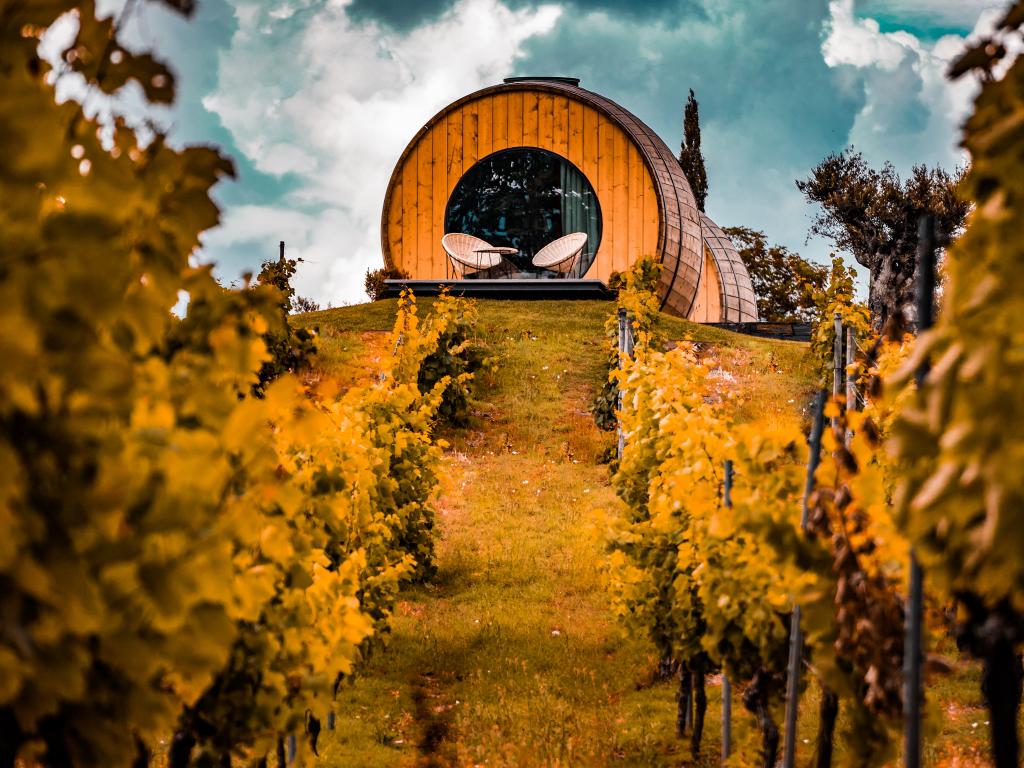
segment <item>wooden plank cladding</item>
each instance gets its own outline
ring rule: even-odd
[[[460,179],[474,164],[496,152],[512,147],[536,147],[566,158],[582,172],[597,196],[602,218],[601,239],[593,262],[583,278],[607,281],[613,272],[626,270],[642,256],[653,256],[663,264],[659,291],[664,309],[687,317],[698,306],[703,320],[747,320],[746,312],[715,311],[715,306],[727,301],[726,288],[745,304],[751,299],[732,263],[724,272],[716,260],[707,261],[717,273],[704,282],[704,292],[698,303],[698,289],[705,266],[704,240],[697,207],[673,153],[654,132],[622,107],[565,79],[536,78],[511,81],[470,94],[445,108],[419,131],[401,157],[389,184],[382,217],[382,247],[386,264],[405,270],[413,280],[439,280],[448,277],[448,260],[440,244],[447,203]],[[722,295],[717,303],[708,291]]]
[[[758,321],[757,300],[749,274],[733,242],[710,217],[701,212],[702,233],[706,251],[712,258],[715,269],[716,287],[719,293],[717,304],[719,312],[710,314],[706,319],[694,318],[699,321],[748,323]]]
[[[607,280],[613,271],[624,271],[637,257],[657,254],[657,200],[654,183],[638,149],[621,128],[591,107],[550,93],[525,92],[475,99],[445,114],[432,125],[403,163],[401,215],[390,214],[385,237],[389,244],[402,243],[401,256],[392,251],[391,259],[413,279],[440,279],[446,276],[446,257],[439,243],[444,229],[444,206],[462,175],[478,160],[513,145],[544,148],[570,160],[583,172],[597,192],[602,214],[604,233],[595,261],[585,277]]]

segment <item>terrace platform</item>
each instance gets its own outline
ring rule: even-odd
[[[473,298],[529,300],[613,300],[615,295],[602,281],[594,279],[448,279],[442,280],[385,280],[385,298],[397,298],[404,287],[408,287],[417,296],[437,296],[443,288],[447,287],[452,295]]]
[[[708,324],[737,333],[758,337],[801,342],[810,342],[813,334],[813,325],[809,323],[765,322],[721,322]]]

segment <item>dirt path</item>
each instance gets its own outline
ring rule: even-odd
[[[497,376],[485,382],[475,429],[452,436],[438,508],[438,573],[432,584],[410,590],[400,606],[390,648],[373,660],[364,678],[342,694],[342,706],[354,714],[340,720],[336,739],[328,739],[325,765],[465,764],[536,765],[673,764],[672,685],[649,683],[656,661],[646,642],[624,638],[611,612],[602,581],[604,519],[618,502],[608,482],[608,467],[600,461],[614,437],[596,429],[586,408],[601,368],[601,321],[562,327],[491,328],[493,345],[503,359]]]

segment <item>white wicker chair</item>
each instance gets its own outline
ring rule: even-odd
[[[488,243],[479,238],[463,233],[448,233],[442,237],[441,243],[451,262],[456,277],[463,277],[470,274],[495,267],[502,263],[502,257],[495,253],[477,253],[476,249],[493,247]]]
[[[587,234],[577,232],[558,238],[541,249],[534,257],[532,261],[533,266],[557,272],[563,277],[567,276],[575,265],[577,259],[582,252],[587,242]]]

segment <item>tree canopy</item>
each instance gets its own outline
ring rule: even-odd
[[[919,222],[923,214],[932,214],[943,241],[948,242],[960,233],[970,205],[958,196],[956,189],[964,173],[963,168],[951,173],[939,167],[914,166],[909,177],[903,180],[888,161],[879,169],[872,168],[859,151],[850,148],[827,157],[806,178],[795,183],[807,200],[820,206],[809,233],[827,238],[870,271],[869,307],[875,327],[879,327],[890,317],[916,322],[914,303],[914,281]]]
[[[829,268],[809,262],[780,244],[768,247],[766,235],[762,232],[745,227],[731,227],[724,230],[734,243],[750,275],[757,298],[758,313],[762,320],[769,322],[809,322],[814,319],[817,309],[813,294],[823,289],[828,279]]]
[[[682,143],[679,158],[679,162],[692,190],[699,210],[704,211],[709,187],[708,180],[701,148],[701,136],[699,118],[699,104],[696,100],[694,92],[691,88],[684,112],[684,139]]]

